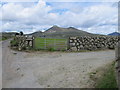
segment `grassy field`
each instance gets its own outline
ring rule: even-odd
[[[35,45],[35,49],[43,49],[52,50],[50,51],[55,50],[66,50],[67,48],[67,39],[61,39],[47,38],[41,38],[37,37],[36,39],[35,37],[35,43],[34,41]]]

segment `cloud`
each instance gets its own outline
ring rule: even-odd
[[[120,0],[44,0],[47,2],[118,2]],[[37,2],[39,0],[0,0],[2,2]]]
[[[103,26],[94,26],[86,29],[89,29],[86,31],[92,32],[90,33],[103,34],[108,34],[114,31],[118,31],[117,30],[118,27],[113,25],[107,25]]]
[[[39,0],[0,0],[2,2],[37,2]]]
[[[120,0],[44,0],[47,2],[118,2]]]
[[[72,26],[91,32],[95,33],[95,29],[97,33],[102,33],[106,34],[106,33],[115,31],[117,26],[117,22],[118,16],[117,8],[114,3],[92,3],[83,3],[67,2],[69,3],[55,2],[47,3],[43,0],[38,1],[40,2],[34,3],[28,3],[27,5],[24,3],[7,3],[3,4],[0,8],[0,20],[3,20],[2,31],[10,31],[15,30],[17,31],[22,30],[26,33],[30,33],[34,31],[40,30],[44,30],[52,26],[53,25],[58,25],[62,27],[67,27]],[[112,30],[109,29],[111,28]],[[109,31],[104,31],[107,30]]]
[[[118,18],[117,14],[118,16],[117,12],[117,8],[109,6],[110,5],[93,5],[95,6],[91,6],[86,8],[85,7],[83,11],[79,13],[80,12],[76,13],[72,12],[73,11],[69,11],[65,12],[62,16],[61,14],[61,20],[62,18],[61,22],[63,19],[63,23],[62,21],[61,25],[66,25],[70,26],[73,25],[77,27],[84,27],[88,28],[92,26],[102,24],[100,23],[108,24],[112,23],[110,24],[116,24],[117,22],[117,16]]]

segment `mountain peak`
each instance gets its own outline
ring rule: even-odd
[[[73,27],[63,28],[64,27],[59,27],[56,25],[55,25],[53,26],[45,31],[46,32],[40,33],[36,33],[36,36],[41,36],[45,35],[45,37],[50,37],[55,38],[53,37],[62,38],[67,38],[73,36],[88,36],[86,35],[90,36],[95,35],[78,29]]]
[[[120,33],[118,32],[114,32],[107,35],[117,36],[120,35]]]
[[[53,25],[53,27],[57,28],[56,27],[60,28],[56,25]]]
[[[56,25],[53,26],[44,32],[53,33],[57,32],[61,30],[61,28]]]
[[[70,29],[75,29],[77,28],[71,27],[67,28]]]
[[[61,28],[56,25],[54,25],[50,28],[48,29],[51,29],[56,30]]]

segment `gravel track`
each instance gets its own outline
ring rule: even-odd
[[[91,81],[89,77],[89,73],[100,67],[102,67],[109,63],[111,63],[114,59],[115,61],[115,54],[114,50],[99,51],[93,52],[73,52],[69,53],[61,52],[41,52],[43,51],[29,52],[30,53],[24,52],[14,51],[9,48],[9,41],[11,40],[7,40],[0,43],[0,46],[2,43],[2,87],[5,88],[49,88],[47,87],[56,88],[83,88],[92,87],[93,82]]]

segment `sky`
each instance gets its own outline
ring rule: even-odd
[[[109,1],[104,2],[100,1],[96,2],[88,1],[90,2],[80,2],[71,0],[66,2],[66,1],[55,0],[47,2],[49,1],[45,0],[37,0],[33,2],[27,1],[26,2],[21,0],[22,1],[16,0],[10,1],[5,0],[0,2],[0,22],[1,28],[0,26],[0,31],[8,32],[17,31],[17,32],[22,31],[27,34],[30,33],[37,31],[44,31],[53,26],[53,25],[57,25],[57,26],[66,28],[70,27],[74,27],[80,30],[86,31],[91,33],[102,34],[108,34],[113,32],[118,31],[118,4],[117,2]]]

